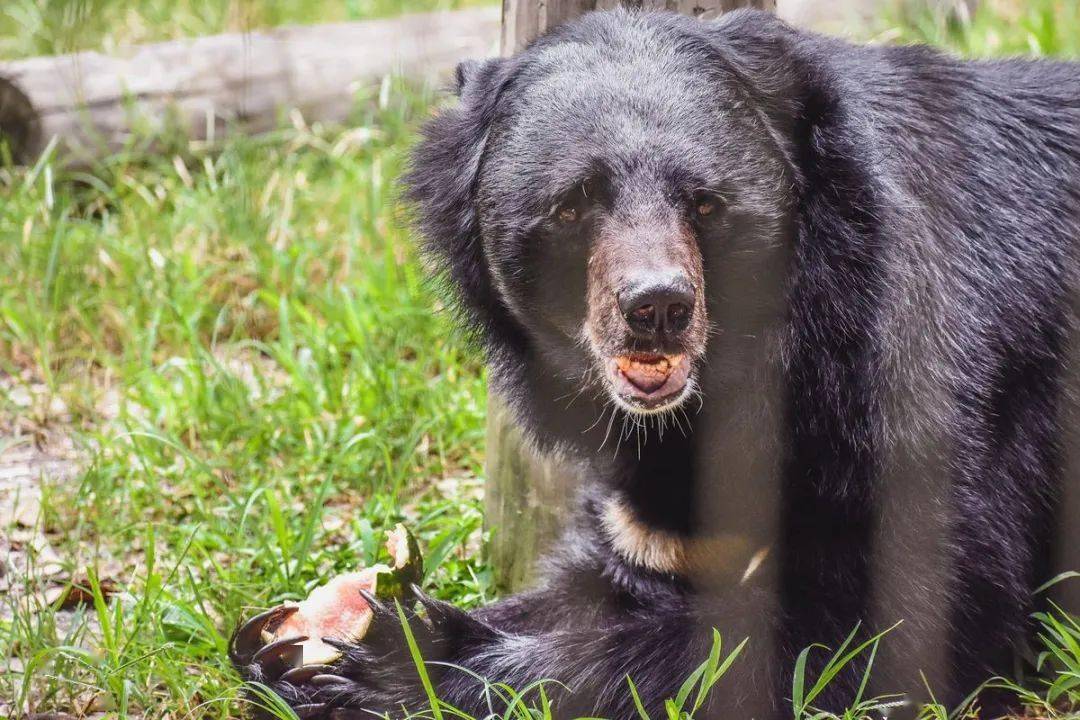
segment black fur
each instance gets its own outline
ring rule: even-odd
[[[917,670],[927,669],[938,698],[955,703],[991,673],[1008,673],[1035,603],[1032,590],[1072,557],[1052,539],[1077,519],[1057,502],[1079,481],[1063,471],[1065,421],[1076,404],[1062,374],[1076,336],[1077,243],[1080,239],[1080,66],[1048,61],[963,62],[924,48],[863,47],[793,30],[765,13],[734,12],[710,24],[670,15],[617,12],[592,14],[539,40],[518,56],[464,66],[456,76],[461,101],[429,122],[406,181],[423,236],[487,351],[492,380],[542,451],[562,451],[580,462],[585,479],[581,517],[548,565],[541,588],[467,614],[428,602],[427,620],[413,618],[427,655],[516,687],[544,678],[565,682],[560,715],[633,716],[627,673],[654,711],[706,654],[712,625],[730,642],[751,636],[748,652],[713,697],[713,717],[785,715],[793,657],[810,642],[837,643],[859,622],[872,631],[904,619],[878,689],[920,695]],[[610,404],[590,353],[569,330],[588,321],[586,262],[607,227],[631,228],[672,219],[692,232],[701,255],[711,334],[697,368],[699,395],[661,429]],[[348,650],[328,684],[289,683],[241,653],[237,664],[309,714],[380,712],[424,704],[393,616],[378,619],[375,636]],[[772,548],[761,570],[744,583],[719,561],[675,571],[641,566],[603,520],[613,498],[659,537],[688,541],[733,537]],[[434,667],[441,696],[476,715],[486,712],[479,684],[469,673]],[[602,181],[582,222],[570,229],[553,225],[548,212],[585,177]],[[724,216],[709,223],[679,220],[699,186],[717,190],[727,203]],[[842,676],[820,705],[842,707],[856,676]]]

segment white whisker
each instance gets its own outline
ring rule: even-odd
[[[604,406],[605,411],[610,405],[612,411],[605,433],[603,440],[597,451],[601,451],[606,444],[612,428],[617,411],[617,407],[612,403]],[[601,412],[601,419],[603,416],[603,409]]]

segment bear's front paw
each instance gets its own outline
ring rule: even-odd
[[[279,606],[250,619],[235,631],[230,643],[230,659],[245,680],[267,686],[290,706],[302,720],[321,718],[348,718],[361,710],[379,713],[422,704],[424,696],[402,624],[403,615],[425,662],[452,662],[464,642],[495,634],[495,630],[449,604],[427,597],[413,584],[410,595],[424,608],[423,616],[404,608],[399,616],[398,607],[381,601],[365,590],[357,591],[372,611],[361,641],[321,636],[320,622],[296,622],[298,605]],[[305,649],[314,639],[322,649],[331,648],[331,656],[320,650],[314,655],[321,661],[305,663]],[[258,709],[266,708],[268,701],[253,690],[248,696]],[[304,627],[308,635],[294,635],[287,631],[292,627]],[[429,674],[438,676],[438,666],[427,665]],[[331,619],[326,627],[335,627]],[[267,716],[266,710],[255,714]]]

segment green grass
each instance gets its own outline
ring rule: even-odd
[[[55,626],[57,615],[35,601],[35,581],[6,597],[8,621],[0,622],[0,652],[11,653],[33,673],[0,673],[0,698],[11,698],[18,711],[77,707],[99,688],[103,705],[155,715],[223,714],[236,679],[222,666],[225,630],[253,609],[300,596],[321,578],[377,559],[384,529],[403,517],[425,542],[439,593],[469,606],[488,598],[491,576],[480,560],[462,550],[477,543],[481,517],[471,489],[479,474],[485,391],[478,355],[461,343],[426,286],[408,235],[394,214],[394,185],[415,123],[427,108],[423,94],[396,91],[381,109],[369,101],[351,133],[319,133],[296,127],[257,141],[237,138],[215,156],[177,155],[134,164],[112,159],[89,176],[57,177],[48,165],[0,171],[0,266],[8,269],[0,286],[0,371],[63,402],[67,412],[42,411],[14,442],[30,443],[56,432],[74,433],[90,464],[75,481],[46,484],[42,531],[64,563],[63,578],[109,580],[120,592],[67,631]],[[0,402],[6,428],[28,419],[10,391]]]
[[[71,480],[45,476],[37,527],[4,526],[0,538],[19,547],[13,585],[0,599],[0,654],[13,660],[0,674],[0,717],[30,712],[114,709],[118,717],[214,718],[234,714],[238,681],[224,663],[225,635],[238,619],[269,605],[296,598],[335,573],[380,559],[383,530],[404,519],[426,545],[429,588],[440,597],[469,607],[491,599],[491,572],[484,562],[479,499],[485,396],[483,368],[427,285],[395,200],[394,181],[433,97],[423,90],[393,84],[360,101],[351,131],[288,127],[261,139],[232,138],[211,154],[178,141],[157,157],[116,156],[77,176],[63,174],[45,157],[32,168],[0,167],[0,454],[40,445],[49,454],[61,438],[72,438],[82,457]],[[13,0],[0,18],[0,56],[19,56],[277,24],[370,17],[404,9],[395,1],[241,3],[149,0]],[[1069,2],[1040,1],[1008,22],[982,11],[968,22],[912,15],[890,30],[889,37],[935,42],[978,57],[1008,51],[1077,54],[1080,20]],[[1043,616],[1042,676],[1014,688],[1046,717],[1066,717],[1064,707],[1080,707],[1080,631],[1073,618],[1053,613]],[[817,717],[862,718],[892,700],[854,697],[848,713],[826,717],[813,708],[824,679],[800,675],[792,693],[795,720]],[[724,668],[719,645],[664,712],[670,718],[690,717]],[[528,688],[490,687],[518,717],[551,717],[543,684]],[[85,602],[75,611],[57,612],[42,596],[68,580],[85,588]],[[853,659],[851,643],[834,651],[827,672]],[[408,9],[457,6],[456,0],[411,0]],[[956,710],[931,704],[921,717],[943,719]],[[854,649],[873,654],[878,641]],[[55,555],[60,567],[43,573]]]
[[[982,0],[971,15],[927,11],[915,3],[900,6],[901,10],[885,16],[887,27],[881,32],[881,39],[897,42],[924,43],[944,47],[967,57],[984,58],[1010,55],[1033,56],[1080,57],[1080,4],[1073,0]]]

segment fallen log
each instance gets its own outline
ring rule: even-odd
[[[445,76],[462,58],[490,55],[497,50],[500,14],[497,7],[414,15],[385,20],[282,28],[178,40],[139,46],[123,57],[87,52],[0,63],[0,133],[18,158],[30,160],[55,136],[59,152],[76,165],[125,148],[135,134],[178,128],[195,140],[212,140],[234,125],[246,132],[268,131],[277,125],[283,109],[299,109],[307,121],[343,122],[352,108],[358,91],[393,73],[428,81]]]

